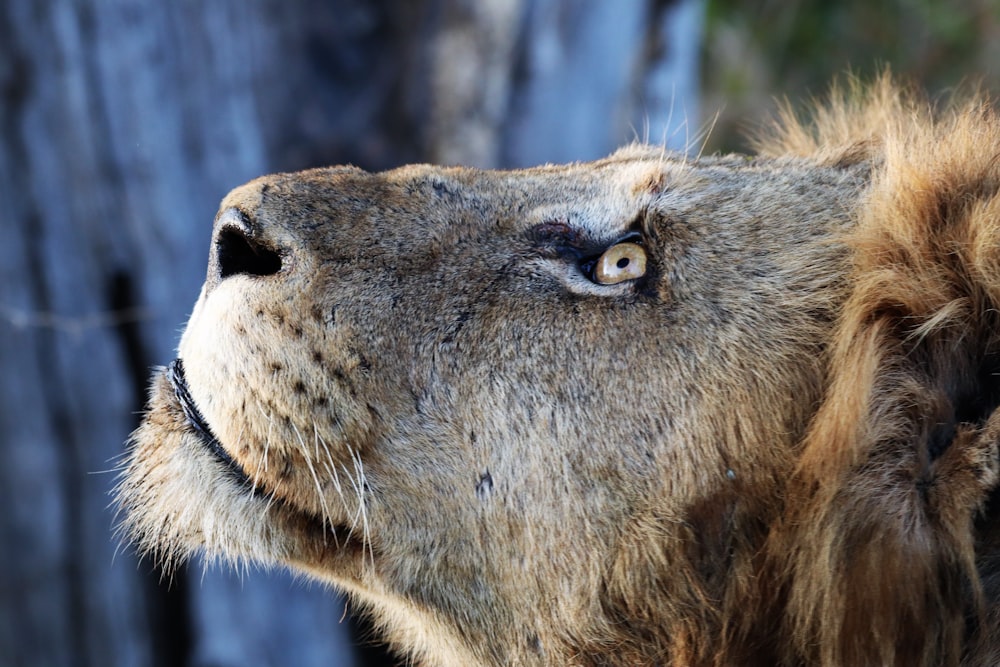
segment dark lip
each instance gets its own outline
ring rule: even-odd
[[[242,466],[234,460],[215,435],[198,409],[190,393],[185,374],[182,359],[176,358],[166,369],[167,378],[173,389],[176,398],[185,416],[187,423],[203,445],[224,468],[234,481],[256,498],[266,501],[270,505],[279,505],[293,511],[281,498],[268,491],[264,487],[253,482]],[[351,540],[349,531],[345,534],[338,528],[317,517],[298,512],[304,520],[316,524],[316,530],[325,536],[328,530],[333,531],[335,535],[339,535],[338,544],[345,544]]]
[[[192,397],[187,383],[182,360],[178,357],[167,367],[167,377],[173,389],[178,402],[186,418],[188,424],[198,436],[208,451],[240,482],[256,492],[258,489],[242,466],[234,460],[215,435],[198,409]]]

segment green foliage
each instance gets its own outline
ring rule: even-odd
[[[899,77],[916,83],[932,93],[946,92],[960,84],[981,83],[987,90],[1000,91],[1000,0],[708,0],[703,66],[703,109],[709,114],[719,113],[707,145],[709,150],[741,150],[742,121],[763,119],[774,107],[775,98],[803,99],[823,94],[832,79],[849,71],[868,78],[887,66]]]

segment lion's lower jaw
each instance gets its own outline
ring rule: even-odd
[[[394,577],[378,570],[379,557],[370,545],[347,529],[334,528],[263,493],[255,492],[206,446],[202,435],[192,428],[164,373],[157,378],[149,411],[143,424],[133,436],[118,493],[125,537],[169,569],[195,556],[241,568],[248,563],[266,567],[287,567],[347,593],[368,610],[390,643],[420,664],[454,667],[517,665],[590,665],[587,656],[601,653],[598,643],[621,645],[620,665],[648,661],[644,649],[656,655],[672,649],[638,646],[636,638],[600,631],[614,625],[579,613],[571,621],[539,620],[541,630],[511,625],[510,617],[518,615],[503,606],[502,597],[478,603],[477,619],[451,617],[427,604],[419,604],[384,583]],[[589,640],[574,640],[589,633]],[[607,638],[594,644],[594,636]],[[626,656],[624,645],[633,645]]]
[[[181,405],[177,401],[164,372],[155,379],[149,412],[140,428],[133,434],[116,493],[118,509],[123,519],[119,531],[142,552],[150,554],[169,567],[199,554],[208,559],[237,564],[248,562],[265,566],[296,563],[335,566],[347,576],[360,574],[354,563],[360,560],[362,544],[349,530],[332,527],[268,495],[248,487],[250,481],[236,477],[201,440],[203,436],[190,426]]]

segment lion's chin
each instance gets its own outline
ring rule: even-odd
[[[160,371],[154,379],[148,412],[141,426],[133,433],[116,492],[122,523],[120,529],[123,537],[170,568],[198,553],[211,560],[252,563],[266,566],[285,565],[330,582],[355,587],[370,578],[374,555],[370,545],[348,525],[337,525],[296,507],[252,479],[215,436],[200,415],[187,390],[182,363],[178,360]]]

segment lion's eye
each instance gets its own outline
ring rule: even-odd
[[[628,242],[621,242],[610,247],[597,259],[593,269],[593,282],[604,285],[611,285],[643,277],[646,272],[647,255],[645,249],[639,244]]]

